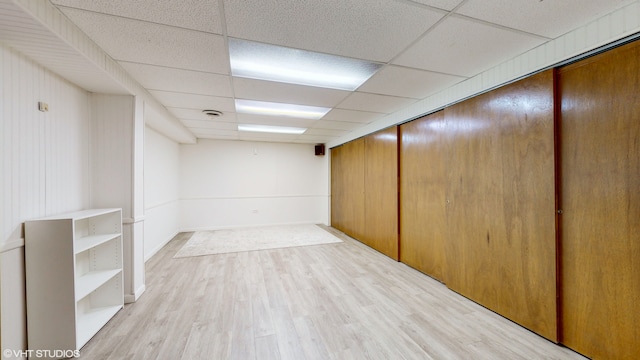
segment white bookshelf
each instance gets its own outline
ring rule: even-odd
[[[25,260],[26,264],[28,341],[29,349],[36,350],[80,350],[124,305],[123,285],[122,226],[121,209],[93,209],[28,221],[25,224]]]

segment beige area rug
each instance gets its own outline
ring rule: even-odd
[[[343,242],[340,239],[316,225],[310,224],[297,225],[275,226],[209,231],[196,231],[183,247],[177,252],[174,258],[178,258],[260,250],[314,245]]]

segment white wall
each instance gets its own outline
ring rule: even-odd
[[[71,84],[11,49],[0,45],[0,148],[2,152],[0,159],[2,197],[0,209],[0,227],[2,327],[2,348],[20,350],[26,347],[26,330],[24,282],[24,238],[22,223],[26,220],[89,207],[89,98],[88,93]],[[49,104],[49,112],[38,112],[37,101],[43,101]]]
[[[180,168],[179,162],[180,150],[178,143],[149,128],[145,127],[144,148],[145,157],[144,166],[144,190],[145,220],[144,224],[145,242],[144,247],[145,261],[151,257],[179,232],[180,228],[179,186]]]
[[[314,145],[279,143],[209,140],[200,139],[196,145],[180,145],[180,204],[182,230],[216,229],[249,226],[304,223],[328,223],[328,162],[326,156],[314,156]]]
[[[125,303],[134,302],[144,291],[144,194],[143,170],[144,156],[144,101],[139,97],[130,95],[100,94],[93,93],[90,97],[91,113],[91,206],[97,208],[122,208],[123,224],[122,230],[123,238],[123,258]]]

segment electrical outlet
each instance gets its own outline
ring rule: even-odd
[[[259,213],[258,212],[258,210],[256,209],[252,209],[251,212],[255,214]]]

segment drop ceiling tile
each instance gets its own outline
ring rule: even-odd
[[[201,139],[205,139],[226,140],[238,140],[238,136],[237,132],[232,135],[222,135],[202,134],[198,135],[194,134],[197,138]]]
[[[314,128],[310,128],[303,134],[306,135],[325,136],[334,137],[338,137],[347,133],[348,132],[347,130],[337,129],[326,129]]]
[[[378,61],[387,62],[444,16],[443,12],[432,10],[415,3],[399,1],[341,0],[307,1],[291,0],[224,0],[228,36],[332,54]]]
[[[231,130],[213,129],[198,129],[190,128],[191,131],[198,137],[200,137],[204,135],[209,135],[230,136],[236,136],[238,132],[237,127],[236,128]]]
[[[189,70],[178,69],[152,65],[126,62],[119,62],[140,84],[148,90],[160,90],[216,96],[232,97],[233,93],[230,82],[230,76],[202,72]]]
[[[361,123],[348,122],[334,121],[323,120],[319,120],[310,128],[317,129],[324,129],[343,130],[347,130],[349,131],[357,128],[363,126]]]
[[[454,75],[469,77],[473,76],[507,59],[511,58],[545,42],[546,40],[536,36],[493,26],[466,18],[450,16],[437,26],[424,37],[395,60],[395,64]]]
[[[230,74],[226,47],[223,36],[196,31],[107,15],[70,8],[62,8],[64,14],[84,31],[87,35],[116,60],[141,63],[224,74]]]
[[[203,109],[172,108],[169,108],[169,110],[173,115],[182,120],[212,121],[225,122],[236,122],[236,113],[232,111],[227,111],[223,112],[222,116],[217,117],[213,120],[202,112]]]
[[[403,97],[418,99],[422,99],[442,89],[457,83],[465,79],[464,77],[443,74],[415,69],[396,66],[386,66],[361,86],[358,90],[364,92]]]
[[[232,98],[201,95],[180,93],[163,91],[151,90],[150,93],[161,103],[168,108],[179,108],[203,110],[207,109],[216,110],[224,112],[235,112],[235,105]]]
[[[211,120],[212,121],[192,120],[187,120],[181,119],[181,122],[187,127],[194,131],[205,129],[226,130],[237,130],[237,122],[226,122]]]
[[[147,1],[115,0],[52,0],[52,4],[70,7],[146,21],[213,33],[222,34],[222,29],[218,4],[218,0],[156,0],[151,3]]]
[[[313,125],[317,120],[301,119],[284,117],[270,116],[247,114],[237,113],[237,123],[242,124],[253,124],[266,125],[281,126],[294,127],[307,128]]]
[[[300,135],[285,134],[267,133],[254,132],[250,132],[238,131],[238,139],[248,141],[258,141],[281,142],[292,142],[297,139]]]
[[[355,92],[337,106],[342,109],[355,110],[383,113],[387,114],[392,113],[415,102],[415,99],[397,97],[359,92]]]
[[[324,120],[328,120],[350,122],[364,123],[364,124],[372,122],[381,118],[387,114],[372,112],[341,109],[334,108],[321,119]]]
[[[613,10],[634,2],[634,0],[574,0],[552,1],[521,1],[499,0],[469,0],[455,12],[461,14],[547,37],[555,38],[589,22],[589,21]]]
[[[326,107],[332,107],[336,105],[352,92],[347,91],[306,86],[251,79],[234,77],[233,80],[234,91],[237,98],[295,104]]]
[[[333,136],[309,135],[308,136],[306,132],[305,133],[299,136],[296,141],[298,142],[319,143],[324,143],[336,138],[336,137]]]
[[[453,9],[465,0],[412,0],[412,1],[430,6],[431,6],[449,11]]]

